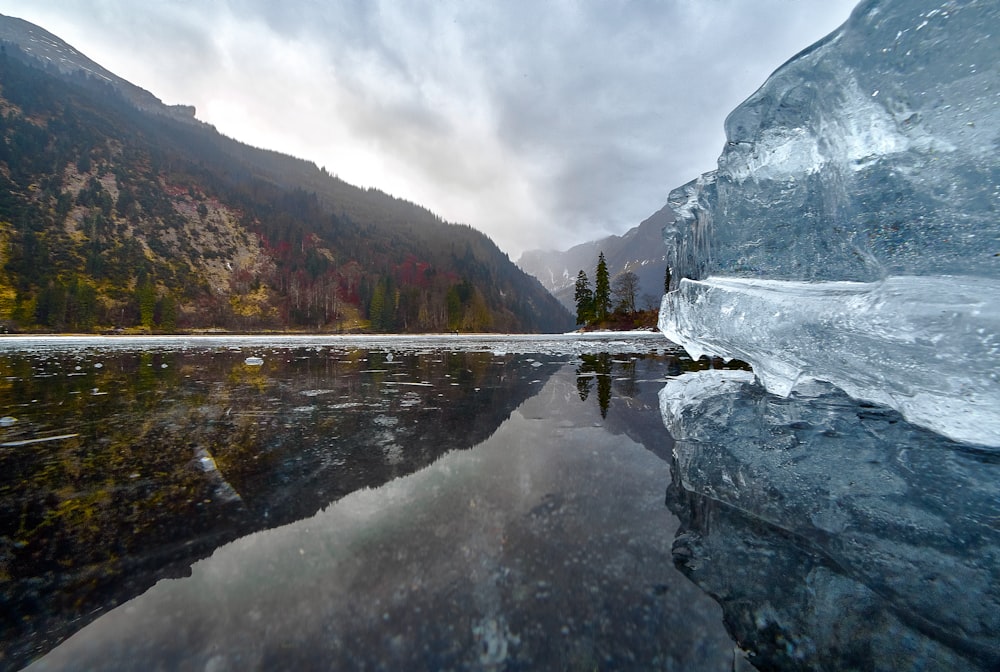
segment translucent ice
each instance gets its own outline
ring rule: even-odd
[[[770,394],[743,372],[714,370],[686,374],[669,381],[659,395],[663,420],[675,440],[667,504],[683,523],[672,549],[676,565],[722,605],[731,634],[751,652],[759,669],[1000,669],[1000,565],[997,560],[1000,549],[1000,464],[991,453],[961,444],[906,422],[893,410],[858,401],[825,383],[804,384],[786,398]]]
[[[662,328],[670,340],[685,343],[695,358],[703,354],[737,358],[752,363],[755,372],[768,389],[784,396],[804,380],[823,380],[834,384],[853,396],[895,408],[908,419],[957,440],[995,445],[1000,439],[1000,374],[995,365],[1000,347],[1000,280],[971,277],[891,277],[876,283],[839,282],[817,283],[713,277],[705,281],[686,281],[664,301]]]
[[[1000,216],[1000,40],[1000,6],[995,2],[944,3],[921,0],[873,0],[861,3],[843,27],[785,64],[726,120],[727,143],[716,170],[672,192],[669,201],[679,218],[664,234],[677,282],[661,307],[661,330],[691,351],[745,358],[768,388],[786,395],[801,379],[826,379],[855,396],[891,405],[912,421],[959,440],[1000,447]]]

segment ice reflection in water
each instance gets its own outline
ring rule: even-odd
[[[906,422],[897,412],[854,400],[827,384],[804,386],[787,399],[768,394],[748,373],[714,371],[686,375],[669,382],[660,394],[665,423],[676,440],[668,504],[684,524],[673,549],[677,566],[721,603],[735,638],[754,653],[751,659],[765,669],[849,669],[1000,670],[1000,461],[994,451],[963,445]]]

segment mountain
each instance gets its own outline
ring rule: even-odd
[[[374,189],[358,189],[306,161],[242,144],[194,118],[193,107],[164,105],[158,98],[107,71],[55,36],[22,20],[0,16],[0,263],[0,323],[8,330],[81,331],[167,331],[216,328],[244,331],[299,329],[394,332],[453,331],[565,331],[574,319],[536,280],[519,269],[488,237],[468,226],[448,223],[427,210]]]
[[[611,277],[625,271],[633,271],[639,278],[638,302],[641,307],[650,302],[657,306],[662,295],[666,266],[667,250],[663,242],[662,229],[675,220],[673,211],[667,205],[621,236],[612,235],[605,238],[580,244],[564,251],[536,250],[524,252],[517,262],[518,266],[538,279],[566,308],[575,313],[574,290],[578,272],[583,269],[593,284],[599,252],[603,250]]]

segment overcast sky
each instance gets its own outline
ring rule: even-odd
[[[450,221],[467,223],[489,234],[513,259],[532,247],[562,249],[612,233],[621,234],[663,206],[670,190],[713,168],[724,143],[722,124],[729,111],[752,93],[777,66],[846,21],[855,0],[425,0],[31,0],[0,0],[0,13],[23,18],[51,31],[109,70],[169,102],[195,105],[198,117],[238,140],[308,159],[353,184],[374,187],[425,206]]]

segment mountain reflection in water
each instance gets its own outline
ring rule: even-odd
[[[620,338],[340,339],[126,342],[48,343],[0,350],[0,413],[16,420],[0,430],[3,583],[3,665],[23,666],[93,619],[99,619],[39,662],[43,668],[148,666],[233,668],[251,666],[361,667],[574,666],[643,667],[687,660],[709,670],[731,667],[733,654],[715,607],[668,563],[674,520],[661,503],[667,469],[670,441],[657,412],[656,394],[669,371],[699,367],[653,336]],[[577,372],[614,394],[586,400]]]

